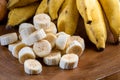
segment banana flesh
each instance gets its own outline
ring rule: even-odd
[[[106,28],[103,16],[102,10],[100,5],[97,0],[77,0],[76,2],[78,10],[79,10],[79,12],[83,18],[84,20],[85,28],[88,36],[90,40],[90,41],[94,43],[98,49],[98,50],[102,50],[106,47],[105,46],[107,35]],[[88,23],[90,18],[86,18],[86,16],[89,16],[91,17],[91,23]],[[84,5],[87,4],[92,5],[91,8],[88,7],[90,6],[82,6]],[[90,11],[89,14],[90,15],[86,15],[87,13],[88,12],[84,10],[88,10],[87,9]],[[88,2],[92,1],[91,2],[91,3]],[[88,9],[92,9],[90,10]]]
[[[76,54],[65,54],[65,56],[64,54],[60,60],[59,67],[62,69],[73,69],[77,67],[79,58],[78,57]]]
[[[49,55],[43,58],[44,63],[49,66],[58,65],[61,58],[61,52],[59,51],[52,51]]]
[[[110,26],[110,28],[112,32],[114,37],[114,41],[115,43],[119,43],[120,41],[120,1],[118,0],[99,0],[99,1],[101,4],[105,13]]]
[[[32,74],[40,74],[42,71],[42,67],[41,63],[37,60],[33,59],[29,59],[25,61],[24,64],[24,70],[26,73],[31,75]]]
[[[50,43],[46,40],[41,40],[41,41],[34,43],[33,48],[33,49],[35,53],[38,57],[44,57],[50,54],[50,53],[52,49],[52,47]]]
[[[5,34],[0,36],[0,44],[3,46],[16,42],[18,40],[17,33],[13,32],[15,33],[11,33]]]
[[[33,48],[28,47],[24,47],[19,51],[18,56],[19,61],[22,65],[25,61],[26,60],[31,59],[35,59],[36,58],[35,54],[32,49]]]

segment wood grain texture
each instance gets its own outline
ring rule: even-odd
[[[24,71],[23,65],[19,63],[17,59],[13,57],[11,53],[8,51],[7,46],[4,47],[0,46],[0,80],[90,80],[101,79],[112,74],[117,72],[120,71],[120,45],[114,45],[107,43],[106,42],[106,47],[104,51],[100,52],[96,51],[95,46],[91,43],[90,42],[87,37],[85,31],[82,20],[79,21],[82,23],[79,23],[77,31],[76,30],[77,35],[78,35],[82,36],[85,40],[86,46],[86,48],[83,55],[81,56],[79,60],[79,64],[77,68],[73,70],[63,70],[56,66],[49,67],[43,64],[43,70],[41,74],[37,75],[27,75]],[[17,27],[16,29],[14,28],[10,30],[6,30],[4,27],[4,25],[0,25],[0,35],[11,32],[17,31]],[[37,59],[42,63],[43,63],[42,60],[43,59]],[[109,40],[109,38],[107,42],[111,41]]]
[[[116,72],[118,73],[115,73],[102,79],[100,80],[120,80],[120,72]]]

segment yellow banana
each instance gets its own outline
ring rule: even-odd
[[[64,0],[50,0],[49,3],[49,13],[53,21],[54,20],[58,18],[58,12],[62,4],[63,4]]]
[[[8,3],[8,7],[7,5],[8,9],[12,9],[16,7],[26,6],[27,5],[37,1],[39,0],[9,0]]]
[[[79,12],[81,15],[83,17],[86,30],[88,36],[92,43],[93,42],[95,44],[98,49],[99,51],[99,49],[101,50],[102,48],[102,51],[105,47],[106,39],[107,35],[106,28],[103,16],[102,10],[100,5],[97,0],[77,0],[76,2],[78,10],[79,10]],[[89,24],[89,20],[91,20],[90,22]],[[91,8],[90,6],[91,4]]]
[[[37,6],[38,8],[39,3],[34,3],[32,4],[24,7],[16,8],[12,9],[9,13],[8,16],[8,20],[6,28],[7,27],[8,28],[9,26],[9,28],[13,26],[15,26],[23,22],[32,17],[35,13]]]
[[[110,28],[112,32],[114,37],[114,41],[115,43],[119,43],[120,41],[120,4],[119,0],[99,0],[102,6],[105,13],[110,26]]]
[[[60,16],[59,14],[57,25],[59,33],[61,31],[63,31],[71,35],[74,34],[75,30],[76,30],[77,24],[79,17],[79,13],[75,4],[76,2],[76,0],[65,0],[65,2],[64,2],[60,11]]]
[[[44,13],[48,13],[48,0],[42,0],[37,9],[36,14]]]

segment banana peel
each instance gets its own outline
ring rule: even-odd
[[[34,15],[39,4],[38,2],[31,4],[23,7],[17,8],[12,9],[9,13],[8,16],[8,21],[6,27],[6,28],[10,28],[15,26],[25,21],[30,18]]]
[[[11,10],[12,9],[16,8],[17,7],[22,7],[35,2],[39,0],[9,0],[8,3],[7,8]]]
[[[60,12],[57,22],[58,32],[63,31],[67,33],[68,34],[73,35],[75,32],[77,25],[79,17],[79,13],[75,4],[76,2],[76,0],[65,0],[65,2],[64,2],[60,11]]]
[[[106,47],[105,46],[107,35],[106,27],[102,11],[101,7],[98,1],[96,0],[76,0],[77,7],[79,11],[79,12],[81,15],[84,21],[86,32],[91,42],[95,44],[98,49],[98,50],[102,50]],[[88,20],[91,19],[91,23],[88,23],[87,20]],[[89,5],[92,5],[90,8]],[[89,14],[89,15],[87,14],[88,12]],[[90,17],[90,18],[87,17],[91,16]]]
[[[51,15],[52,20],[54,20],[58,18],[58,12],[64,1],[65,0],[50,0],[49,3],[49,10],[48,8],[49,12],[50,17]]]
[[[36,14],[44,13],[48,13],[48,0],[42,0],[37,9]]]
[[[102,6],[108,21],[109,25],[114,37],[114,43],[120,43],[120,1],[118,0],[99,0],[100,4],[101,2],[101,6]]]

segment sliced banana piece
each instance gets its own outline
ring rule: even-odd
[[[22,30],[30,28],[32,29],[35,29],[33,25],[30,23],[21,23],[19,26],[19,34]]]
[[[70,35],[64,32],[59,32],[55,35],[58,37],[60,35],[65,35],[70,36]]]
[[[50,43],[53,49],[54,46],[55,48],[55,43],[57,38],[55,34],[51,33],[47,33],[46,35],[47,35],[45,39],[46,41],[47,39]]]
[[[68,54],[73,53],[79,55],[77,56],[81,56],[83,52],[82,46],[78,41],[74,40],[75,41],[71,42],[71,44],[67,47],[66,52]]]
[[[50,54],[50,53],[52,49],[52,47],[50,43],[46,40],[41,40],[41,41],[34,43],[33,48],[33,49],[35,53],[38,57],[44,57]]]
[[[43,60],[45,64],[50,66],[57,65],[58,65],[61,58],[61,52],[59,51],[52,51],[49,55],[43,58]]]
[[[85,48],[85,44],[84,39],[79,36],[70,36],[69,41],[68,39],[67,46],[68,46],[75,40],[79,42],[82,46],[82,48],[83,52]]]
[[[35,31],[35,29],[33,25],[29,23],[22,23],[19,27],[19,32],[22,39],[24,39],[28,37],[29,35]]]
[[[13,33],[3,34],[5,35],[0,36],[0,42],[2,46],[3,46],[16,42],[18,39],[17,34],[15,32]]]
[[[24,69],[25,73],[30,74],[40,74],[42,71],[42,66],[40,62],[34,59],[29,59],[25,61],[24,64]]]
[[[46,36],[46,34],[43,29],[40,29],[36,31],[31,34],[25,39],[22,40],[22,42],[29,46],[31,46],[36,42],[45,38]]]
[[[14,43],[8,45],[8,49],[11,53],[13,50],[14,46],[20,42],[21,41],[18,41]]]
[[[50,22],[50,27],[44,31],[47,33],[52,33],[56,34],[57,33],[57,29],[56,25],[52,22]]]
[[[33,48],[28,47],[24,47],[19,51],[18,56],[18,58],[20,63],[23,64],[25,60],[30,59],[35,59],[36,57],[32,49]]]
[[[22,39],[21,35],[18,36],[19,40],[23,40]]]
[[[74,54],[65,54],[65,56],[64,54],[60,60],[59,67],[62,69],[73,69],[77,67],[79,59],[78,55]]]
[[[14,57],[18,58],[18,54],[21,49],[26,46],[25,44],[21,42],[18,42],[14,45],[13,43],[12,54]],[[11,45],[11,47],[12,47],[12,46]]]
[[[56,40],[56,47],[61,50],[64,50],[66,47],[68,39],[70,36],[66,35],[59,35],[57,39]]]
[[[44,13],[39,14],[35,15],[33,19],[33,23],[36,29],[44,29],[45,30],[50,27],[50,23],[51,21],[50,17],[46,14]]]

